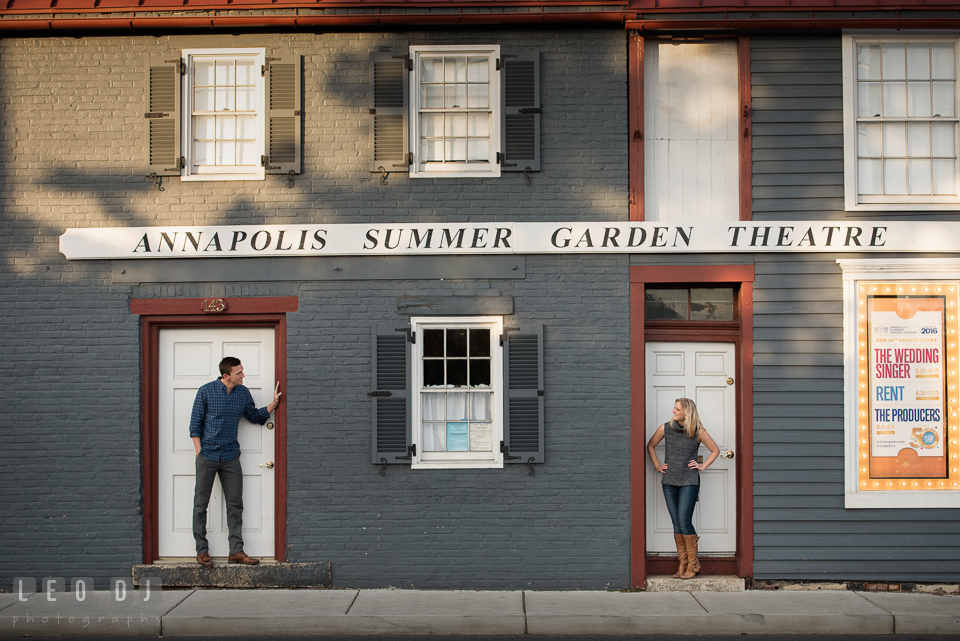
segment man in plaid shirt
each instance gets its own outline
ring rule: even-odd
[[[196,481],[193,520],[193,530],[197,552],[197,561],[204,566],[212,566],[206,535],[206,522],[208,505],[215,477],[219,475],[226,502],[230,549],[229,563],[256,565],[260,561],[245,555],[241,533],[243,504],[242,499],[243,476],[239,458],[240,450],[237,438],[239,421],[242,416],[255,423],[263,425],[280,402],[279,381],[272,402],[264,408],[257,408],[248,389],[242,383],[244,376],[241,361],[234,357],[226,357],[219,364],[220,378],[200,387],[193,406],[189,430],[196,449]]]

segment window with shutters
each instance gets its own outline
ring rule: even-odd
[[[184,49],[182,57],[166,56],[149,62],[148,139],[149,172],[159,175],[179,175],[185,180],[262,180],[265,174],[300,173],[300,56],[270,57],[264,49]]]
[[[958,42],[956,38],[916,37],[870,37],[866,35],[844,36],[844,112],[845,202],[847,211],[892,210],[955,210],[960,202],[960,166],[958,162]]]
[[[503,456],[500,445],[503,440],[502,400],[502,349],[499,339],[503,327],[502,318],[479,317],[475,318],[412,318],[412,328],[418,340],[413,344],[412,375],[413,380],[412,437],[415,453],[411,462],[413,467],[503,467]]]

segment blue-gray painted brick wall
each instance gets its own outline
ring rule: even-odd
[[[3,225],[0,330],[6,357],[0,363],[0,387],[15,419],[0,439],[0,512],[0,590],[16,576],[92,576],[103,584],[142,560],[139,321],[127,309],[131,298],[298,295],[301,310],[288,316],[288,558],[293,561],[332,561],[335,586],[619,588],[629,584],[629,374],[627,258],[623,257],[530,257],[524,282],[438,281],[130,285],[111,283],[108,262],[67,261],[58,253],[57,236],[71,227],[238,223],[626,219],[627,211],[626,35],[617,31],[507,31],[362,34],[5,39],[0,42],[0,132],[0,219]],[[546,461],[531,478],[524,467],[475,471],[414,471],[393,466],[383,478],[369,462],[369,323],[398,320],[396,300],[400,295],[499,294],[515,297],[515,318],[543,321],[545,327]],[[368,61],[371,48],[445,42],[491,42],[541,50],[542,168],[527,185],[522,173],[495,179],[412,180],[394,173],[385,187],[368,172]],[[231,183],[165,181],[162,193],[143,175],[144,67],[148,58],[193,47],[259,46],[303,56],[304,118],[303,172],[288,190],[285,177]]]

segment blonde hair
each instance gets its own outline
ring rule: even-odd
[[[693,438],[699,429],[703,428],[695,402],[691,399],[687,398],[678,398],[675,402],[680,404],[686,417],[684,423],[685,433],[688,438]]]

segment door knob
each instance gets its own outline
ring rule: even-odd
[[[273,461],[268,461],[266,464],[262,463],[258,466],[261,467],[265,467],[268,469],[272,469],[276,466],[275,465]]]
[[[730,385],[734,384],[734,380],[732,377],[728,377],[726,380],[726,382],[729,386]]]
[[[721,455],[721,456],[726,458],[733,459],[735,455],[733,451],[727,451],[726,454]]]
[[[274,429],[274,424],[272,421],[266,423],[266,427],[269,431],[270,430]]]

